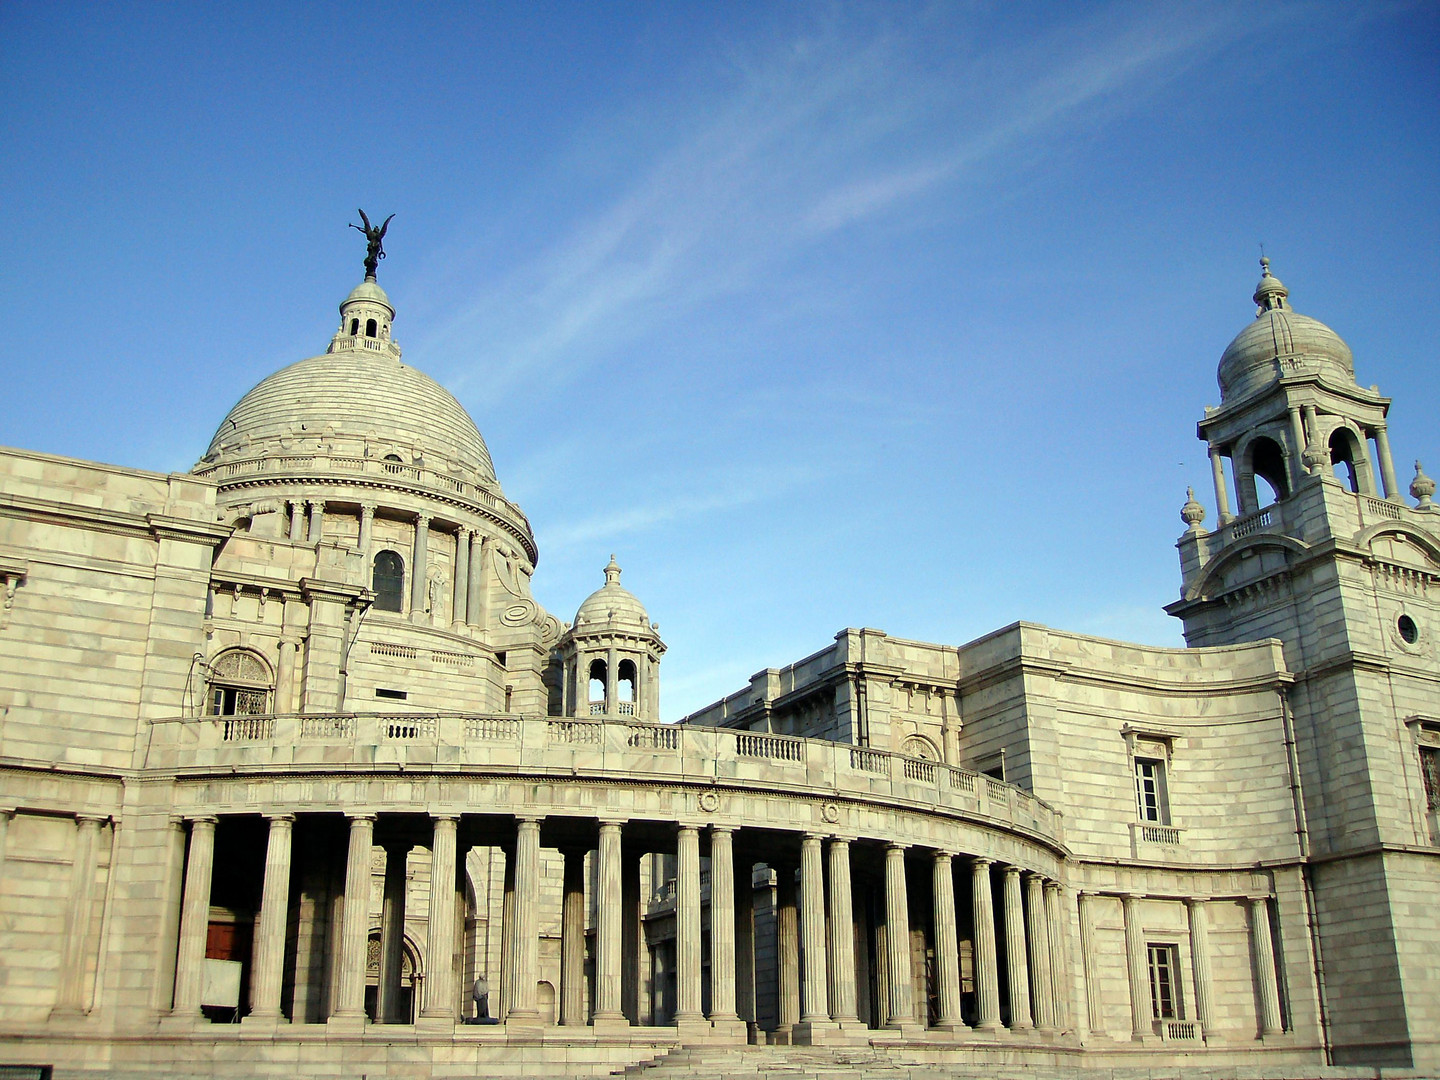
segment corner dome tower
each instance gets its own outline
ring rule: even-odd
[[[1355,385],[1352,350],[1329,326],[1294,311],[1288,300],[1288,289],[1270,273],[1269,258],[1261,258],[1262,276],[1252,298],[1257,306],[1256,318],[1235,337],[1223,353],[1217,373],[1223,403],[1243,398],[1282,378],[1294,375],[1313,374],[1341,389]]]
[[[605,583],[582,602],[576,614],[575,621],[560,643],[563,672],[563,713],[574,716],[619,716],[657,722],[659,718],[658,665],[666,648],[640,600],[620,584],[621,570],[613,554],[604,570]]]

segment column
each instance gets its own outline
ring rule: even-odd
[[[427,933],[428,970],[425,1000],[421,1013],[422,1018],[453,1022],[456,1017],[457,994],[454,978],[455,927],[456,914],[455,894],[458,818],[447,815],[433,815]]]
[[[249,1020],[279,1020],[288,912],[294,814],[268,815],[268,834],[260,914],[253,953]]]
[[[289,539],[293,542],[301,542],[304,537],[304,503],[299,499],[291,501],[291,516],[289,530]]]
[[[1056,1026],[1055,1022],[1049,927],[1045,908],[1044,883],[1040,876],[1031,874],[1026,883],[1026,895],[1030,952],[1030,972],[1033,983],[1035,1024],[1039,1031],[1053,1033]]]
[[[456,543],[456,555],[453,579],[452,629],[458,631],[466,624],[468,607],[469,563],[471,529],[462,526],[458,529]]]
[[[826,937],[822,845],[822,837],[808,833],[802,840],[800,925],[802,951],[804,960],[802,994],[802,1022],[811,1024],[829,1021],[829,1009],[826,967]]]
[[[407,866],[410,844],[386,844],[386,854],[381,923],[380,963],[376,1015],[377,1023],[405,1023],[410,1017],[401,1015],[400,1000],[403,965],[403,949],[407,894]],[[434,887],[434,870],[432,865],[432,891]]]
[[[369,579],[371,575],[372,563],[372,551],[373,525],[377,504],[371,502],[361,503],[361,513],[359,529],[359,547],[363,563],[365,578]]]
[[[618,711],[617,703],[618,699],[618,654],[616,649],[612,647],[607,650],[606,670],[605,709],[607,715],[615,715]]]
[[[155,929],[156,978],[151,987],[151,1003],[158,1012],[168,1012],[174,999],[176,967],[179,945],[180,920],[185,873],[186,835],[184,818],[176,815],[168,818],[164,831],[161,889],[158,901],[161,906],[161,914]],[[0,879],[4,868],[0,867]]]
[[[855,958],[855,942],[849,841],[842,839],[832,839],[829,844],[830,904],[830,932],[829,945],[830,1001],[832,1017],[843,1025],[847,1023],[858,1025]]]
[[[1187,908],[1196,1008],[1196,1018],[1200,1026],[1202,1039],[1208,1036],[1213,1028],[1212,1009],[1211,970],[1208,945],[1208,918],[1205,900],[1196,898],[1187,898],[1185,902]]]
[[[953,878],[952,855],[948,852],[936,851],[933,863],[933,890],[935,953],[938,1005],[937,1027],[952,1031],[962,1026],[958,938]]]
[[[515,848],[504,848],[505,862],[502,889],[502,901],[500,975],[500,1006],[496,1014],[497,1019],[504,1020],[511,1006],[514,982],[514,932],[515,910]]]
[[[972,865],[972,908],[974,915],[974,962],[977,1002],[977,1029],[991,1031],[1000,1030],[998,966],[990,870],[991,860],[976,857]]]
[[[1288,409],[1293,447],[1290,463],[1290,481],[1292,489],[1300,484],[1307,475],[1303,461],[1303,456],[1308,444],[1299,406],[1291,404]]]
[[[1022,906],[1019,867],[1006,866],[1004,872],[1004,908],[1010,1014],[1010,1029],[1015,1030],[1030,1029],[1033,1025],[1030,1008],[1029,977],[1027,966],[1024,916]]]
[[[621,1009],[633,1025],[640,1025],[645,1017],[641,1006],[641,961],[645,951],[640,875],[642,852],[637,848],[627,848],[622,845],[621,856]]]
[[[1139,920],[1139,904],[1142,898],[1132,894],[1122,897],[1132,1025],[1132,1039],[1140,1040],[1153,1033],[1151,1020],[1152,1016],[1148,977],[1148,961],[1142,927]]]
[[[734,892],[736,977],[736,1010],[739,1018],[749,1026],[756,1022],[755,995],[753,864],[746,858],[739,867]]]
[[[279,643],[279,652],[275,696],[275,712],[280,713],[294,712],[294,678],[297,643],[294,639],[282,638]]]
[[[563,853],[562,901],[561,910],[561,981],[558,1021],[566,1027],[585,1026],[585,936],[584,849],[566,848]]]
[[[187,861],[177,958],[173,1014],[199,1019],[213,868],[214,840],[217,817],[203,816],[191,819],[190,846]]]
[[[306,503],[309,518],[307,536],[307,543],[316,543],[322,539],[324,523],[324,500],[313,500]]]
[[[594,1016],[597,1025],[604,1021],[622,1021],[622,962],[623,902],[619,902],[623,896],[621,843],[622,825],[619,821],[600,821],[597,856],[599,899],[597,905],[596,950],[596,1001]]]
[[[422,622],[426,621],[425,603],[428,583],[427,576],[428,536],[431,517],[420,513],[416,518],[413,550],[411,564],[411,621]]]
[[[1386,425],[1378,424],[1373,430],[1380,461],[1380,469],[1384,487],[1385,498],[1404,503],[1404,497],[1396,478]]]
[[[777,878],[776,945],[777,979],[777,1009],[778,1029],[783,1032],[790,1032],[800,1020],[799,953],[798,927],[793,864],[780,864],[775,866]]]
[[[350,815],[350,823],[340,947],[341,963],[338,978],[338,991],[332,1018],[364,1023],[364,997],[368,948],[368,932],[371,872],[371,857],[375,816],[371,814]]]
[[[1221,526],[1232,518],[1221,453],[1217,446],[1210,444],[1209,449],[1209,455],[1216,498],[1218,522]]]
[[[1096,962],[1094,917],[1095,894],[1081,892],[1077,897],[1080,927],[1080,945],[1083,967],[1083,977],[1087,1008],[1087,1027],[1090,1035],[1105,1035],[1105,1028],[1099,976]]]
[[[737,1019],[736,996],[735,919],[733,833],[730,828],[712,826],[710,832],[711,1000],[710,1019],[728,1021]]]
[[[82,1014],[88,1011],[85,991],[87,951],[94,905],[94,882],[96,874],[100,831],[107,818],[80,814],[76,819],[77,831],[75,853],[72,863],[69,898],[65,911],[65,931],[62,946],[57,999],[53,1009],[54,1013]]]
[[[1268,898],[1252,896],[1249,900],[1255,969],[1261,1006],[1261,1037],[1281,1034],[1284,1030],[1279,1000],[1276,963],[1273,947]]]
[[[472,551],[469,567],[470,582],[467,591],[468,622],[473,626],[488,627],[489,621],[488,617],[489,597],[487,570],[491,559],[491,539],[487,537],[479,538],[479,551]],[[472,549],[477,538],[472,536]]]
[[[1070,1002],[1071,988],[1066,976],[1066,931],[1063,915],[1062,891],[1059,882],[1045,881],[1045,903],[1050,949],[1053,1008],[1053,1016],[1057,1028],[1062,1031],[1070,1030]]]
[[[537,1003],[538,953],[538,904],[540,883],[540,820],[532,818],[518,820],[515,864],[514,937],[511,947],[513,970],[511,987],[513,1003],[508,1012],[508,1019],[538,1023],[539,1015]]]
[[[1316,440],[1318,431],[1316,406],[1312,405],[1304,405],[1302,409],[1305,430],[1309,433],[1309,440]],[[1317,460],[1311,468],[1312,475],[1322,475],[1327,469],[1328,455],[1324,455],[1321,460]],[[1316,447],[1324,454],[1324,449],[1323,445]]]
[[[887,845],[885,871],[886,931],[889,1001],[889,1019],[887,1027],[896,1029],[914,1024],[913,992],[907,893],[905,873],[904,846],[893,843]]]
[[[677,835],[677,888],[676,911],[677,997],[676,1022],[680,1023],[704,1019],[701,1009],[701,947],[699,842],[698,829],[693,826],[680,826]]]

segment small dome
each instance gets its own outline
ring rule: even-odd
[[[341,306],[342,313],[348,305],[359,302],[364,303],[378,303],[389,310],[393,320],[395,310],[386,293],[375,281],[367,279],[353,289]]]
[[[1239,333],[1225,350],[1219,365],[1218,378],[1222,401],[1242,398],[1288,375],[1315,374],[1340,386],[1354,385],[1353,357],[1349,346],[1325,324],[1296,312],[1288,304],[1288,291],[1281,282],[1270,274],[1268,259],[1262,259],[1262,276],[1253,297],[1257,307],[1256,319]]]
[[[587,625],[622,624],[638,625],[649,633],[650,623],[646,610],[635,596],[619,584],[621,570],[612,554],[609,564],[605,568],[606,583],[584,600],[577,611],[574,625],[576,631],[584,631]]]

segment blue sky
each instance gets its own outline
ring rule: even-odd
[[[1261,242],[1298,310],[1331,324],[1354,348],[1358,379],[1393,396],[1390,436],[1406,484],[1417,456],[1440,475],[1435,365],[1440,335],[1440,5],[1269,2],[1265,4],[884,4],[98,5],[13,3],[0,6],[0,196],[8,347],[0,443],[159,470],[189,469],[231,403],[271,370],[324,349],[364,253],[354,210],[395,215],[380,276],[399,312],[394,331],[407,359],[455,391],[484,432],[506,493],[530,514],[541,550],[536,599],[569,620],[613,551],[670,647],[662,669],[662,711],[672,719],[820,647],[846,625],[958,644],[1017,619],[1156,644],[1181,644],[1178,626],[1159,609],[1178,594],[1175,542],[1187,483],[1213,511],[1204,448],[1194,437],[1224,345],[1248,322]]]

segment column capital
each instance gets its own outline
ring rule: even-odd
[[[192,827],[203,826],[214,827],[218,822],[218,815],[208,814],[202,814],[198,815],[186,815],[185,819],[191,823]]]
[[[1021,867],[1011,864],[1005,864],[1003,869],[1006,876],[1014,876],[1017,878],[1021,875],[1023,871]]]
[[[1208,897],[1187,896],[1182,899],[1187,909],[1191,909],[1205,905],[1209,899]]]
[[[994,860],[981,856],[971,856],[972,867],[976,870],[987,869],[994,864]]]
[[[361,822],[375,822],[377,815],[373,812],[357,812],[353,813],[347,813],[346,816],[352,825]]]
[[[598,821],[600,829],[612,828],[615,829],[622,829],[625,824],[627,824],[627,819],[621,819],[603,818]]]
[[[903,854],[910,846],[896,841],[891,841],[886,844],[887,853],[899,853]]]
[[[465,525],[458,525],[456,532],[457,536],[462,542],[469,539],[474,530],[471,526]]]
[[[713,836],[722,834],[729,835],[733,835],[736,830],[734,826],[726,825],[721,825],[711,824],[708,829],[709,833]]]
[[[1064,888],[1060,882],[1053,879],[1043,878],[1043,884],[1046,891],[1052,891],[1056,893],[1062,892]]]
[[[538,830],[544,817],[533,815],[525,815],[527,816],[516,815],[516,819],[517,827],[523,829],[534,829]],[[449,818],[449,820],[457,820],[454,818]],[[441,820],[438,816],[436,820]]]
[[[459,815],[451,814],[431,814],[432,821],[438,823],[444,821],[454,822],[458,824],[459,819]]]
[[[263,816],[270,822],[271,827],[289,827],[293,825],[296,815],[290,812],[278,812],[274,813],[268,813]]]
[[[82,827],[88,824],[93,824],[98,827],[102,826],[110,820],[109,815],[97,815],[93,814],[77,813],[76,818],[77,827]]]
[[[421,512],[415,514],[415,524],[420,527],[428,527],[432,520],[431,514]]]
[[[822,844],[825,838],[823,834],[812,832],[805,832],[803,836],[802,842],[806,844]]]
[[[937,862],[952,861],[954,856],[953,852],[943,849],[935,849],[933,852],[933,859]]]
[[[376,512],[378,508],[378,503],[374,501],[362,501],[360,504],[362,516],[373,516]]]

